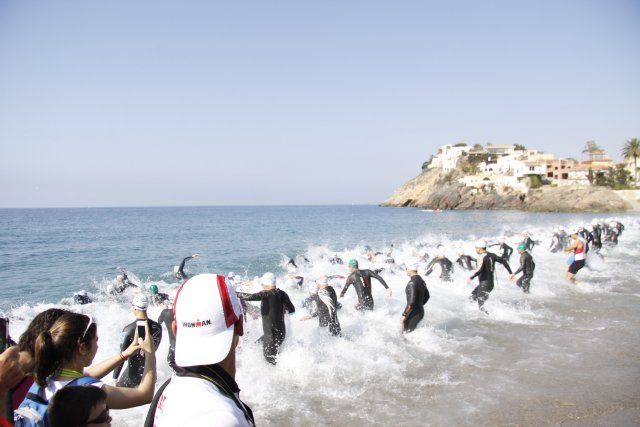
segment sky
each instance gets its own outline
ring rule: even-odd
[[[594,140],[617,159],[624,141],[640,135],[640,1],[321,1],[230,2],[212,1],[64,1],[0,0],[0,208],[13,207],[329,204],[376,204],[389,197],[399,185],[418,174],[422,163],[444,143],[518,143],[566,157],[579,157],[586,140]]]

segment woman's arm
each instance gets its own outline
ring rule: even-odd
[[[107,403],[110,408],[115,409],[125,409],[144,405],[152,401],[154,393],[156,378],[156,365],[155,350],[148,324],[148,322],[145,327],[145,339],[140,343],[140,347],[145,353],[145,364],[143,376],[141,382],[138,387],[133,389],[122,387],[117,387],[106,385],[103,387],[107,395]],[[137,335],[135,340],[139,341]]]

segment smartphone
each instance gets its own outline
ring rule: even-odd
[[[9,319],[5,318],[0,318],[0,352],[2,352],[7,349],[10,345],[9,344]]]
[[[145,338],[145,333],[146,329],[145,328],[147,323],[146,320],[139,320],[138,319],[137,324],[138,337],[144,340]]]

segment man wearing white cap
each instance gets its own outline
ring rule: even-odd
[[[509,274],[512,274],[509,264],[503,258],[499,257],[495,254],[486,251],[487,243],[483,240],[478,240],[475,244],[476,252],[479,256],[478,269],[468,280],[469,284],[474,278],[478,277],[479,283],[477,287],[472,291],[471,299],[477,302],[480,309],[486,313],[486,309],[483,307],[485,303],[494,287],[494,280],[495,262],[501,263],[507,270]]]
[[[133,341],[135,334],[138,321],[146,321],[149,327],[150,332],[154,342],[154,348],[158,347],[162,338],[162,329],[160,324],[148,318],[147,311],[149,301],[146,295],[142,293],[137,293],[132,300],[132,310],[135,317],[134,321],[124,327],[121,333],[120,351],[123,352],[128,348]],[[127,361],[127,366],[120,376],[124,363],[117,365],[113,372],[113,378],[117,380],[117,386],[130,388],[137,387],[140,383],[144,374],[145,358],[144,351],[130,357]]]
[[[268,272],[264,274],[260,280],[264,291],[256,293],[238,293],[238,297],[245,301],[261,301],[261,311],[264,334],[262,338],[263,354],[267,362],[275,365],[278,351],[286,336],[286,329],[284,319],[285,312],[294,313],[295,309],[286,292],[276,287],[276,279],[273,273]]]
[[[417,326],[424,316],[424,306],[430,298],[429,292],[425,282],[417,272],[418,266],[417,262],[412,261],[405,266],[406,272],[410,279],[406,287],[407,304],[401,318],[401,326],[403,332],[412,332]]]
[[[236,294],[223,275],[201,274],[189,279],[182,284],[174,303],[175,318],[172,325],[176,338],[175,358],[178,368],[172,377],[160,387],[150,406],[144,427],[193,426],[254,426],[252,410],[239,399],[239,388],[235,381],[236,367],[236,348],[243,333],[242,309]]]

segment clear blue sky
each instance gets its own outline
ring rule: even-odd
[[[0,207],[376,203],[388,197],[398,185],[417,174],[423,161],[442,143],[520,143],[564,156],[578,156],[586,140],[594,140],[618,157],[621,146],[629,138],[640,137],[640,1],[470,1],[466,2],[388,1],[255,2],[69,1],[0,0]]]

